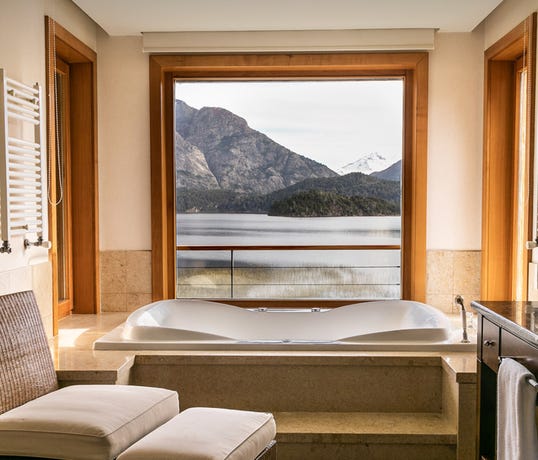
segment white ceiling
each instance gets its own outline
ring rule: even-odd
[[[448,32],[466,32],[474,29],[502,0],[72,0],[110,35],[137,35],[143,32],[200,31],[292,30],[376,29],[403,28],[433,28]]]

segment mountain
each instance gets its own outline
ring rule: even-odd
[[[383,170],[374,172],[370,174],[371,176],[386,180],[395,181],[401,181],[402,168],[402,164],[401,160],[399,160],[387,168]]]
[[[265,135],[249,127],[246,120],[225,109],[216,107],[204,107],[199,110],[189,106],[184,101],[176,100],[175,158],[176,162],[176,210],[180,213],[196,212],[217,213],[267,213],[271,215],[294,216],[399,215],[400,209],[400,183],[391,179],[395,165],[369,176],[372,171],[378,171],[387,165],[387,160],[375,152],[345,167],[349,169],[359,168],[368,173],[356,172],[340,175],[323,165],[296,153],[277,143]],[[375,176],[384,172],[388,179]]]
[[[337,177],[339,175],[320,163],[293,152],[261,133],[249,127],[246,120],[225,109],[216,107],[204,107],[199,110],[189,106],[181,100],[176,100],[176,129],[180,142],[176,144],[176,160],[179,186],[194,189],[205,190],[218,189],[242,193],[266,194],[289,186],[309,178]],[[192,164],[196,167],[195,173],[186,168]]]
[[[360,157],[359,159],[340,168],[336,171],[341,175],[343,175],[355,172],[360,172],[364,174],[371,174],[372,172],[379,171],[387,167],[391,164],[388,159],[376,152]]]

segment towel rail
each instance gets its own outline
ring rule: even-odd
[[[8,146],[8,151],[11,153],[16,153],[20,155],[22,154],[23,155],[35,157],[40,157],[40,152],[36,150],[31,149],[22,147],[10,146]]]
[[[9,144],[10,143],[15,143],[20,145],[24,145],[35,149],[40,149],[40,144],[33,142],[27,140],[10,137],[7,138]]]
[[[31,123],[35,125],[39,125],[40,121],[36,119],[27,116],[14,113],[8,110],[7,112],[8,116],[8,117],[27,122]]]
[[[28,116],[33,118],[37,118],[40,114],[35,109],[26,107],[22,102],[21,100],[21,102],[17,104],[8,102],[7,105],[8,110],[12,111],[19,112],[24,115],[24,114]]]
[[[522,356],[499,356],[498,358],[499,364],[501,363],[503,359],[507,358],[512,359],[521,363],[522,365],[521,361],[526,359],[526,357]],[[527,383],[531,386],[538,392],[538,381],[532,377],[528,377],[530,378],[527,378]]]
[[[27,164],[40,165],[41,161],[39,158],[18,155],[10,155],[12,154],[8,155],[8,156],[10,160],[19,164],[25,165]]]
[[[41,179],[41,175],[39,174],[18,171],[14,170],[10,170],[9,173],[9,177],[19,178],[24,178]]]
[[[39,94],[39,89],[35,87],[29,86],[20,82],[7,77],[5,77],[5,80],[9,86],[13,87],[17,87],[36,96],[40,95]]]
[[[27,99],[22,99],[19,97],[14,96],[14,91],[10,90],[10,94],[7,95],[7,99],[8,103],[10,102],[32,109],[38,109],[39,107],[38,105],[31,101]]]
[[[23,171],[29,170],[35,173],[39,173],[41,170],[40,165],[36,166],[35,164],[31,165],[24,162],[23,159],[17,158],[16,160],[8,155],[8,160],[10,160],[10,170],[14,170]]]

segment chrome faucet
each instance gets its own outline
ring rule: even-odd
[[[462,330],[463,335],[462,338],[461,343],[470,343],[467,332],[467,323],[466,310],[464,304],[464,300],[462,296],[460,295],[456,295],[454,299],[456,305],[457,305],[461,306],[461,310]]]

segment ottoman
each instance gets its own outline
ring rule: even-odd
[[[117,460],[146,460],[150,459],[171,460],[253,460],[260,457],[263,452],[271,449],[276,432],[276,426],[272,414],[267,413],[215,408],[202,408],[198,407],[185,410],[138,441],[118,456]]]

